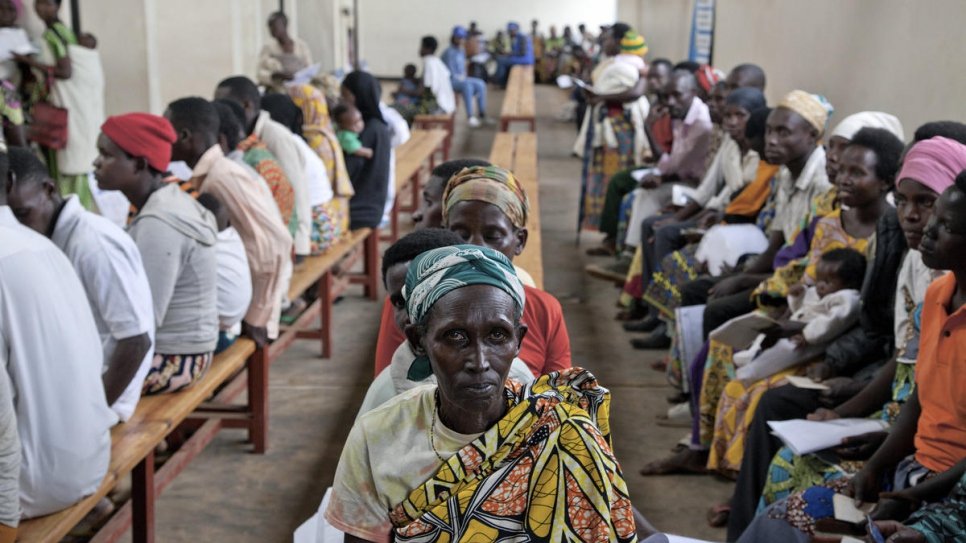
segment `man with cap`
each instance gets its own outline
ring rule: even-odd
[[[515,65],[533,65],[535,61],[532,41],[530,37],[520,32],[519,24],[515,22],[510,22],[507,26],[507,31],[510,39],[511,49],[509,55],[502,55],[497,58],[497,70],[495,76],[495,82],[502,87],[506,86],[510,68]]]
[[[85,210],[75,194],[63,199],[42,162],[25,148],[13,147],[9,152],[12,174],[7,186],[8,202],[15,216],[22,224],[51,239],[67,256],[81,280],[93,313],[102,344],[104,368],[102,378],[108,403],[122,421],[128,420],[133,413],[141,394],[142,385],[151,365],[155,327],[151,290],[138,248],[133,240],[124,230],[105,218]]]
[[[494,122],[486,116],[486,97],[487,91],[485,81],[467,75],[467,57],[462,47],[469,34],[463,26],[457,26],[453,28],[450,45],[443,53],[441,57],[442,61],[450,71],[453,90],[463,95],[470,127],[479,127],[482,120],[490,124]],[[475,97],[477,108],[477,115],[473,114],[473,103]]]
[[[216,245],[217,231],[214,217],[177,183],[167,183],[164,176],[172,155],[172,144],[179,138],[170,123],[162,117],[141,113],[112,116],[102,125],[98,143],[98,156],[94,163],[95,173],[100,189],[121,191],[132,204],[127,230],[140,252],[152,297],[154,322],[157,323],[153,362],[144,379],[143,394],[154,394],[177,391],[190,385],[204,374],[210,364],[218,336]]]
[[[173,101],[164,113],[180,136],[172,149],[172,159],[185,161],[192,169],[192,184],[202,193],[211,193],[227,210],[231,223],[241,236],[249,262],[252,279],[252,302],[242,323],[242,333],[263,346],[269,338],[277,337],[282,300],[286,295],[292,270],[291,254],[292,239],[282,223],[279,211],[266,184],[256,182],[247,171],[224,155],[218,142],[219,117],[213,105],[202,98],[192,97]]]

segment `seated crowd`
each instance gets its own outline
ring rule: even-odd
[[[659,424],[692,428],[689,436],[665,458],[642,467],[644,477],[676,473],[715,474],[736,480],[733,496],[727,503],[709,504],[707,519],[712,526],[727,526],[727,541],[837,541],[843,536],[868,534],[871,541],[960,541],[965,536],[961,481],[966,480],[966,414],[961,397],[964,329],[958,315],[966,298],[960,285],[966,274],[959,252],[966,229],[966,125],[948,120],[918,126],[910,143],[896,116],[868,110],[834,122],[832,105],[820,95],[790,89],[774,107],[765,104],[765,71],[753,64],[741,64],[725,74],[706,65],[657,59],[633,78],[637,59],[626,59],[619,46],[631,31],[618,23],[603,34],[600,47],[609,56],[594,69],[593,87],[606,95],[585,92],[588,109],[575,150],[584,162],[578,226],[603,233],[602,245],[587,250],[588,255],[615,257],[614,263],[588,265],[587,274],[617,284],[625,330],[649,335],[630,339],[634,348],[668,350],[664,360],[653,365],[675,388],[668,414],[656,414]],[[835,424],[813,426],[814,440],[865,418],[881,420],[881,432],[858,431],[803,455],[773,432],[774,423],[798,419]],[[869,522],[842,523],[836,493],[863,508]]]
[[[690,426],[689,443],[643,468],[642,474],[717,473],[737,481],[730,502],[710,505],[709,522],[728,527],[728,541],[803,541],[839,529],[896,541],[946,541],[964,537],[966,447],[965,371],[966,237],[966,125],[946,120],[920,126],[908,145],[899,119],[884,112],[861,112],[834,124],[830,102],[810,92],[790,89],[773,108],[765,103],[765,70],[749,62],[723,74],[710,66],[645,59],[645,41],[626,24],[616,23],[594,37],[540,39],[540,72],[592,74],[575,152],[583,160],[579,227],[602,231],[602,244],[588,252],[619,260],[587,271],[620,284],[627,331],[650,333],[634,347],[670,350],[666,362],[656,366],[676,389],[668,421]],[[463,93],[471,126],[486,118],[486,90],[466,40],[478,31],[457,26],[441,61],[433,37],[422,38],[423,79],[408,68],[394,109],[383,104],[380,82],[366,71],[345,75],[336,97],[311,84],[286,84],[310,59],[305,43],[288,35],[284,14],[268,19],[275,42],[265,47],[256,82],[241,75],[219,81],[209,98],[185,97],[167,104],[163,116],[135,112],[109,117],[100,128],[93,168],[99,189],[121,192],[131,206],[124,228],[87,209],[31,148],[9,140],[0,156],[0,361],[0,541],[12,541],[18,521],[59,511],[95,491],[109,467],[112,426],[130,419],[142,395],[172,393],[189,387],[204,375],[214,357],[242,335],[264,348],[310,301],[287,299],[292,270],[307,257],[323,254],[353,230],[383,225],[394,200],[394,150],[409,135],[404,116],[455,109],[454,91]],[[562,305],[512,262],[527,245],[530,199],[514,172],[482,160],[462,158],[436,165],[424,186],[415,231],[387,247],[381,264],[386,296],[380,316],[374,378],[345,444],[323,516],[348,541],[634,541],[662,537],[633,506],[621,464],[612,448],[610,392],[572,356]],[[877,418],[883,431],[854,435],[830,448],[799,455],[772,434],[769,423],[804,418],[814,421]],[[496,81],[504,82],[511,64],[535,64],[535,42],[510,23],[508,44],[496,39]],[[841,493],[860,503],[874,503],[867,526],[834,524],[833,495]]]

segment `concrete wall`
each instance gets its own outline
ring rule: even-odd
[[[279,6],[278,0],[82,0],[81,5],[81,22],[83,30],[97,36],[106,76],[106,105],[108,114],[132,111],[162,112],[167,103],[180,97],[194,95],[209,97],[220,79],[233,74],[254,75],[258,52],[269,37],[267,30],[267,16]],[[342,21],[337,15],[342,3],[351,0],[287,0],[285,4],[293,32],[307,41],[316,59],[326,71],[337,67],[336,57],[345,55]],[[33,34],[38,35],[44,28],[33,13],[32,0],[27,0],[22,24]],[[69,2],[64,2],[61,19],[70,23]]]
[[[600,25],[614,22],[617,12],[617,0],[487,0],[482,2],[474,0],[360,0],[360,50],[371,71],[377,75],[399,77],[404,65],[418,60],[419,39],[424,35],[434,35],[444,47],[452,27],[457,24],[467,25],[473,19],[487,36],[491,36],[513,19],[528,31],[531,19],[539,20],[541,29],[546,32],[550,25],[556,25],[561,32],[564,25],[572,25],[576,32],[576,25],[584,21],[593,31]]]
[[[966,59],[958,53],[964,43],[960,21],[966,20],[966,3],[961,0],[819,0],[797,1],[775,0],[719,0],[716,23],[714,65],[725,71],[744,61],[760,64],[767,72],[769,102],[775,102],[787,91],[800,88],[825,95],[837,109],[832,123],[860,110],[883,110],[901,118],[908,136],[923,122],[940,119],[966,120]],[[637,17],[627,22],[640,27],[650,44],[650,57],[664,56],[681,60],[686,54],[692,2],[687,0],[621,0],[619,14]]]
[[[649,47],[649,59],[665,57],[674,62],[684,59],[688,53],[691,10],[693,5],[692,0],[618,0],[618,20],[626,23],[645,36]]]

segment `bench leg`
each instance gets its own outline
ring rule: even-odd
[[[415,213],[420,208],[421,194],[420,180],[421,176],[421,172],[417,171],[412,177],[410,182],[411,186],[411,206],[409,210],[411,213]],[[435,160],[431,157],[430,167],[431,169],[435,167]]]
[[[395,197],[390,214],[390,230],[389,239],[390,243],[394,243],[397,241],[399,233],[399,225],[398,227],[400,208],[399,201],[399,197],[398,193]]]
[[[251,418],[249,432],[249,437],[253,445],[255,454],[264,454],[267,448],[268,416],[268,365],[266,349],[262,348],[252,354],[248,362],[248,400]]]
[[[153,543],[155,518],[154,514],[155,496],[155,463],[154,453],[150,452],[132,471],[132,506],[133,510],[132,541],[136,543]]]
[[[379,282],[379,266],[378,262],[379,258],[379,252],[378,248],[379,240],[379,234],[378,229],[374,229],[367,238],[364,244],[364,272],[365,276],[364,295],[373,300],[377,300],[378,296]]]
[[[508,127],[509,123],[507,120],[501,119],[500,124],[500,132],[504,132],[508,131]]]
[[[319,295],[321,304],[320,311],[320,331],[321,351],[322,357],[326,359],[331,358],[332,350],[331,332],[333,299],[332,298],[332,275],[331,271],[327,271],[319,281]]]

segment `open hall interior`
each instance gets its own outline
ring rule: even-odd
[[[966,542],[966,104],[966,60],[958,55],[966,4],[958,0],[530,0],[0,0],[0,363],[0,543],[567,541],[672,543],[749,542]]]

